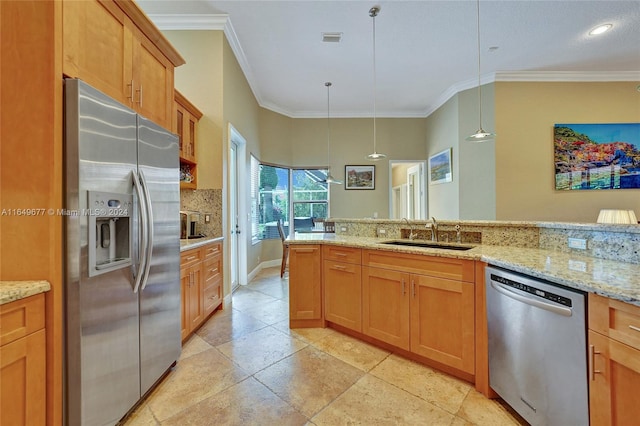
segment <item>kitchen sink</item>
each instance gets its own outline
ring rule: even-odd
[[[382,244],[394,245],[403,246],[413,247],[434,248],[439,249],[452,250],[465,251],[473,248],[474,246],[446,243],[424,241],[406,240],[391,240],[389,241],[382,242]]]

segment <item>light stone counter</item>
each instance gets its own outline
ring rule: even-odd
[[[297,234],[294,238],[286,240],[291,244],[329,244],[442,257],[477,260],[570,287],[598,294],[640,306],[640,264],[627,263],[579,255],[575,253],[544,249],[489,245],[477,245],[466,251],[387,245],[381,243],[391,238],[362,237],[330,234]]]
[[[212,243],[224,240],[224,237],[203,237],[205,238],[193,239],[180,239],[180,252],[196,248]]]
[[[37,280],[33,280],[29,281],[0,281],[0,305],[8,303],[29,297],[38,294],[49,291],[51,288],[49,281]]]

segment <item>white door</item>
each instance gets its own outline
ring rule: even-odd
[[[250,239],[250,224],[248,217],[249,193],[248,195],[249,183],[248,179],[249,173],[247,159],[247,142],[231,123],[228,123],[228,144],[229,148],[228,159],[228,196],[229,204],[226,210],[227,216],[225,220],[228,238],[229,259],[229,279],[232,292],[239,285],[246,285],[248,277],[247,268],[247,246]]]
[[[230,280],[232,291],[239,285],[238,275],[238,261],[239,257],[238,242],[241,231],[239,218],[238,197],[238,145],[232,140],[230,146],[229,175],[230,179],[229,186],[229,191],[230,205],[229,214],[231,227],[230,232]]]

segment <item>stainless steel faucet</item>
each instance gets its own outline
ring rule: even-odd
[[[424,226],[426,227],[430,227],[432,236],[431,235],[431,240],[437,242],[438,242],[438,224],[435,218],[433,216],[432,219],[432,223],[429,224],[429,223]]]
[[[406,218],[403,218],[404,221],[409,225],[410,229],[409,239],[412,240],[418,235],[414,233],[414,227],[412,223]]]

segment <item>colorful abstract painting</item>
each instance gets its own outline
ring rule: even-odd
[[[554,124],[554,135],[555,186],[557,190],[618,189],[640,188],[640,123],[609,123],[605,124]]]

